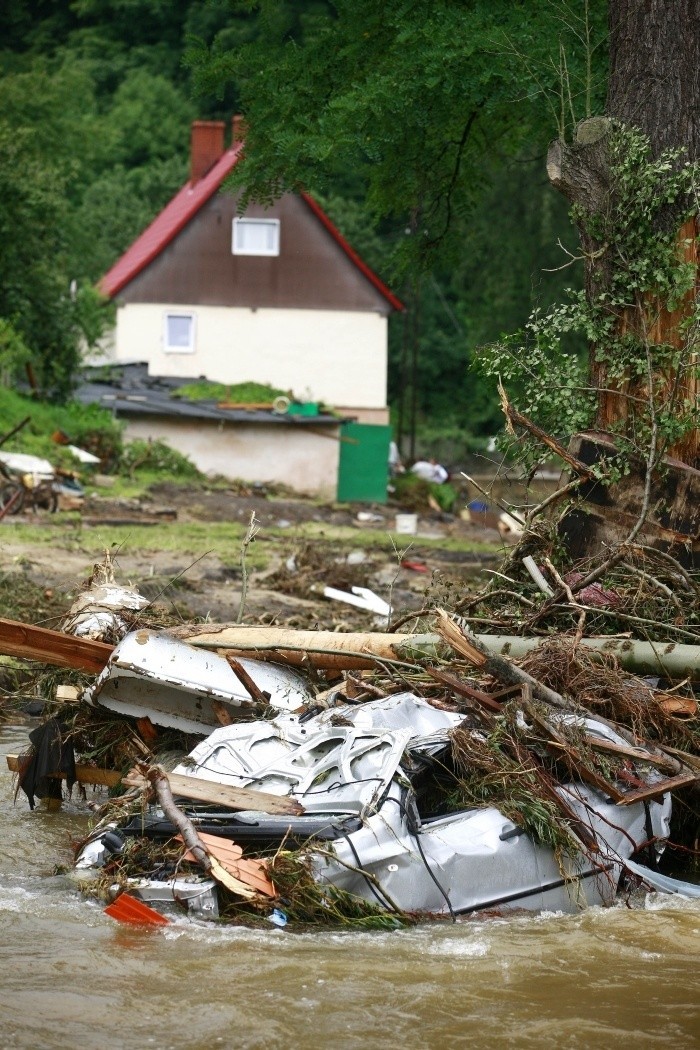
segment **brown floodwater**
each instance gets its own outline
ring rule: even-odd
[[[0,1047],[38,1050],[124,1048],[330,1048],[530,1048],[700,1047],[700,1013],[697,970],[700,954],[700,902],[659,895],[646,898],[632,908],[591,909],[573,916],[552,914],[471,920],[452,925],[430,925],[389,933],[361,933],[264,931],[186,923],[154,931],[121,926],[103,914],[102,907],[81,897],[67,877],[53,875],[54,866],[69,862],[69,836],[82,834],[90,818],[80,803],[68,803],[61,812],[30,811],[22,794],[15,805],[3,754],[25,748],[27,726],[0,726]]]

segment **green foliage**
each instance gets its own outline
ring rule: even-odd
[[[85,156],[92,153],[89,141],[84,145],[80,131],[86,132],[90,122],[76,113],[81,95],[87,91],[89,111],[89,86],[79,70],[50,74],[38,67],[33,71],[0,78],[0,197],[4,203],[0,215],[0,315],[29,350],[33,367],[41,392],[64,397],[70,392],[78,362],[81,340],[90,345],[102,333],[102,315],[94,292],[77,279],[82,273],[71,268],[71,201]]]
[[[216,382],[200,381],[182,385],[172,392],[171,396],[175,398],[183,398],[194,401],[211,400],[219,402],[223,401],[242,404],[265,403],[270,403],[280,396],[289,396],[289,392],[263,384],[252,382],[233,384],[224,384]]]
[[[630,417],[617,427],[624,458],[643,456],[657,438],[657,459],[666,445],[699,424],[700,405],[680,403],[669,394],[669,373],[680,378],[686,369],[697,373],[696,354],[700,317],[697,305],[683,324],[684,345],[680,347],[655,342],[649,329],[660,309],[675,311],[695,286],[697,267],[679,257],[677,229],[695,210],[700,184],[700,165],[682,161],[682,151],[671,150],[654,159],[647,138],[638,130],[616,126],[609,134],[610,190],[608,205],[593,216],[573,208],[573,218],[599,247],[602,291],[588,297],[581,291],[567,289],[567,301],[545,311],[535,310],[523,330],[485,348],[480,364],[489,376],[499,377],[524,412],[543,429],[565,443],[569,435],[594,423],[595,392],[588,384],[586,362],[571,350],[571,336],[579,335],[592,347],[596,363],[604,365],[607,383],[622,390],[629,383],[636,392]],[[520,447],[520,456],[527,465],[537,460],[542,448],[528,439]]]
[[[56,0],[51,5],[14,0],[0,11],[0,108],[11,139],[18,133],[24,160],[0,159],[0,184],[7,222],[0,220],[0,314],[29,349],[43,390],[68,391],[82,338],[90,342],[108,317],[87,307],[86,292],[152,219],[187,177],[188,130],[191,117],[226,118],[242,110],[251,124],[241,179],[265,199],[283,188],[309,187],[356,250],[384,279],[427,272],[415,299],[408,284],[395,289],[420,315],[416,371],[403,364],[401,321],[391,334],[390,396],[407,430],[408,404],[416,403],[415,421],[449,420],[470,434],[492,434],[501,422],[492,382],[469,368],[480,345],[522,325],[535,302],[544,308],[556,299],[563,277],[542,275],[541,266],[556,266],[541,247],[564,236],[563,209],[543,177],[542,147],[557,126],[588,110],[605,72],[599,42],[605,4],[592,0],[588,54],[580,13],[548,0],[521,2],[475,0],[467,6],[440,0],[427,9],[395,0],[379,5],[370,0],[267,0],[232,4],[224,0]],[[566,47],[569,100],[560,101],[560,41]]]
[[[525,145],[542,144],[560,122],[549,124],[550,101],[559,96],[561,42],[567,45],[569,82],[590,81],[578,20],[566,7],[540,2],[524,5],[506,0],[476,1],[467,5],[438,0],[429,6],[407,5],[401,0],[353,0],[299,5],[283,0],[247,4],[259,15],[257,36],[234,51],[216,37],[210,47],[195,41],[187,57],[197,84],[209,90],[235,79],[250,126],[245,161],[235,172],[235,181],[257,199],[268,200],[301,184],[324,194],[340,172],[359,171],[366,180],[369,214],[393,221],[396,234],[408,227],[410,234],[396,239],[394,256],[398,263],[430,262],[450,248],[456,257],[461,247],[455,220],[471,211],[484,186],[484,158],[498,149],[500,156],[513,156]],[[592,3],[597,32],[604,13],[603,3]]]
[[[76,461],[67,450],[52,440],[52,435],[59,433],[65,436],[70,443],[86,449],[107,462],[115,460],[121,452],[122,427],[108,411],[96,405],[85,406],[74,402],[58,405],[18,394],[4,386],[0,386],[0,417],[2,421],[3,433],[7,433],[26,418],[30,417],[30,422],[3,446],[4,451],[25,452],[43,457],[55,464],[76,469]]]
[[[19,376],[31,357],[31,352],[22,338],[9,321],[0,316],[0,383],[8,387]]]
[[[132,477],[141,472],[164,474],[173,479],[193,479],[202,476],[194,465],[186,456],[171,448],[166,442],[159,440],[151,441],[135,440],[125,445],[118,468]]]

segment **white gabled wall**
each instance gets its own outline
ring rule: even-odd
[[[375,313],[342,311],[266,309],[156,304],[128,304],[118,307],[114,361],[147,361],[152,376],[203,377],[225,383],[256,381],[292,391],[299,398],[322,401],[327,404],[372,409],[385,408],[387,401],[387,318]],[[195,317],[195,352],[164,352],[164,319],[167,312],[192,313]]]

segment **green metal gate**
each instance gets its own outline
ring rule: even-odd
[[[376,425],[356,423],[346,423],[341,426],[341,439],[338,475],[337,498],[339,502],[351,502],[356,501],[385,503],[387,499],[388,465],[389,444],[391,439],[391,427],[387,425]]]

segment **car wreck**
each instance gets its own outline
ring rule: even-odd
[[[44,657],[102,670],[32,736],[33,751],[14,759],[20,786],[29,797],[61,793],[60,780],[107,784],[116,795],[96,804],[96,826],[76,850],[73,874],[86,892],[108,902],[107,912],[120,921],[158,924],[178,918],[276,925],[343,922],[383,926],[516,910],[573,912],[588,905],[610,905],[622,887],[664,885],[665,892],[694,892],[655,870],[669,838],[673,791],[700,780],[697,759],[681,749],[643,739],[629,728],[562,696],[510,659],[497,655],[455,618],[439,612],[435,636],[385,635],[346,636],[324,632],[278,632],[270,643],[269,629],[219,626],[166,630],[129,629],[116,645],[76,636],[70,656],[57,632],[3,628],[4,648],[19,651],[41,644]],[[99,768],[89,756],[100,733],[111,735],[112,769]],[[625,672],[620,689],[650,689]],[[539,658],[556,660],[558,639]],[[175,735],[180,747],[164,755]]]

